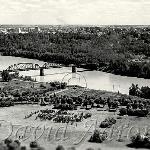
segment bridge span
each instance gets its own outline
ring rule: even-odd
[[[59,68],[63,67],[62,64],[50,63],[47,62],[45,63],[41,66],[39,64],[29,63],[20,63],[12,65],[9,66],[6,70],[10,72],[22,71],[35,70],[40,70],[40,76],[44,76],[44,69],[55,68]],[[76,73],[76,66],[74,65],[72,65],[72,73]]]
[[[61,64],[51,63],[45,62],[47,63],[44,63],[41,67],[39,64],[29,63],[21,63],[10,65],[6,70],[10,72],[21,71],[36,70],[40,70],[40,75],[43,76],[44,74],[44,69],[55,68],[60,68],[63,66]]]

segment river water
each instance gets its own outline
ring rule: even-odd
[[[137,84],[140,86],[138,87],[145,86],[150,86],[150,81],[149,79],[145,79],[133,77],[129,77],[117,75],[114,75],[112,74],[99,71],[89,71],[77,72],[76,74],[72,74],[71,71],[71,67],[64,67],[60,68],[55,68],[45,69],[44,72],[45,76],[39,76],[40,72],[39,70],[21,71],[20,70],[20,75],[27,76],[31,76],[34,78],[36,78],[36,81],[41,82],[59,81],[63,81],[66,82],[71,85],[73,84],[77,84],[81,86],[86,87],[91,89],[112,91],[115,92],[119,91],[119,92],[124,94],[128,94],[129,90],[129,86],[130,87],[132,83]],[[17,57],[9,56],[1,56],[0,54],[0,71],[9,68],[7,67],[14,64],[23,63],[35,63],[40,65],[41,67],[45,62],[34,59],[30,59]],[[80,68],[77,68],[77,71],[81,71],[84,69]]]

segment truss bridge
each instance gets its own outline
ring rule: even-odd
[[[40,75],[42,75],[43,77],[44,73],[44,69],[56,68],[60,68],[63,66],[61,64],[51,63],[45,62],[47,63],[44,63],[41,67],[39,64],[29,63],[21,63],[10,65],[6,70],[11,72],[20,71],[37,70],[40,70]]]

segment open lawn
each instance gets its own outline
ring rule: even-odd
[[[40,121],[39,119],[35,120],[34,114],[31,118],[25,119],[24,120],[24,116],[31,112],[37,111],[42,109],[51,108],[51,106],[46,106],[42,107],[37,105],[18,105],[6,108],[0,108],[0,120],[8,121],[12,123],[14,130],[11,137],[15,139],[20,137],[24,134],[25,127],[29,126],[28,127],[25,137],[21,140],[24,145],[28,145],[30,141],[34,140],[34,133],[36,129],[38,129],[36,135],[38,139],[39,136],[38,142],[46,148],[51,147],[52,150],[58,145],[61,144],[68,148],[73,146],[77,147],[77,150],[82,150],[91,146],[96,148],[100,148],[105,150],[120,149],[132,149],[126,146],[126,145],[130,143],[130,138],[125,136],[131,136],[133,134],[137,133],[137,129],[141,129],[142,133],[150,123],[149,117],[142,118],[132,117],[122,116],[124,117],[118,117],[118,115],[111,112],[103,111],[98,111],[95,109],[90,110],[86,110],[78,109],[73,112],[92,112],[92,117],[87,119],[82,122],[76,123],[72,125],[64,123],[55,123],[52,121]],[[108,117],[113,117],[117,119],[117,123],[112,127],[105,130],[109,133],[109,138],[101,144],[89,143],[88,140],[92,134],[95,128],[98,128],[103,131],[105,129],[100,129],[99,126],[100,122]],[[0,126],[1,137],[0,135],[1,140],[9,134],[11,130],[8,122],[1,121],[1,128]],[[119,137],[117,132],[117,128],[121,133],[121,128],[123,126],[123,132],[120,136],[121,142],[118,141]],[[97,125],[95,124],[97,119]],[[130,130],[132,130],[130,134],[129,133]],[[65,130],[65,135],[63,134]]]
[[[84,120],[80,122],[74,122],[73,124],[69,123],[56,123],[52,120],[45,120],[41,121],[38,117],[36,120],[36,114],[34,114],[30,117],[25,119],[25,116],[28,116],[32,112],[36,112],[42,110],[48,109],[52,109],[54,107],[51,105],[44,106],[36,105],[25,105],[17,105],[9,107],[0,107],[0,140],[3,140],[9,136],[13,139],[18,139],[22,142],[22,146],[23,145],[29,146],[30,141],[37,140],[41,145],[47,149],[51,148],[51,150],[55,150],[57,145],[62,145],[67,148],[72,147],[76,147],[77,150],[83,150],[90,147],[96,149],[100,148],[103,150],[126,150],[135,149],[128,146],[130,143],[130,137],[134,135],[139,131],[143,133],[147,132],[150,128],[150,123],[149,114],[147,117],[125,116],[119,116],[119,109],[115,112],[108,112],[108,105],[103,108],[93,108],[88,110],[80,108],[82,107],[78,105],[77,110],[68,110],[67,112],[72,114],[87,113],[91,113],[92,115],[91,117]],[[91,96],[95,98],[100,96],[102,99],[106,99],[109,97],[113,99],[117,99],[123,97],[128,98],[128,96],[117,93],[114,93],[105,91],[85,89],[80,90],[80,88],[70,87],[66,89],[61,91],[57,91],[56,94],[58,96],[62,95],[75,96],[80,96],[77,94]],[[88,142],[88,141],[96,128],[101,131],[105,131],[109,134],[107,140],[100,144]],[[20,88],[32,88],[33,84],[29,82],[21,82],[13,81],[10,83],[0,83],[1,86],[8,87],[6,86],[12,87],[16,87],[13,89]],[[117,120],[114,125],[107,129],[99,127],[101,122],[107,118],[112,117]],[[141,98],[134,97],[130,98],[138,100]]]

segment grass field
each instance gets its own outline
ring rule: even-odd
[[[82,122],[74,123],[73,125],[64,123],[55,123],[52,121],[47,121],[49,120],[44,121],[38,120],[40,119],[35,120],[36,116],[34,115],[28,119],[24,119],[24,117],[32,112],[37,111],[43,109],[50,109],[53,107],[48,105],[47,106],[33,105],[16,105],[9,107],[4,107],[0,108],[0,140],[3,140],[8,137],[9,134],[12,139],[19,139],[22,143],[22,145],[28,146],[30,142],[36,139],[41,145],[47,149],[55,150],[57,145],[62,145],[67,148],[72,147],[76,147],[77,150],[83,150],[90,147],[96,149],[100,148],[103,150],[126,150],[134,149],[127,146],[130,142],[130,137],[135,134],[136,134],[138,130],[143,133],[150,129],[150,121],[149,116],[145,117],[137,117],[121,116],[123,117],[118,116],[118,111],[114,113],[114,112],[107,112],[107,106],[101,109],[94,108],[89,110],[82,109],[81,110],[79,106],[77,110],[70,111],[68,112],[75,113],[88,112],[92,113],[92,117],[84,120]],[[117,121],[115,125],[105,130],[109,133],[109,135],[107,140],[100,144],[92,143],[88,142],[89,139],[95,129],[95,128],[103,131],[104,129],[99,128],[100,123],[107,117],[114,117]],[[111,97],[116,98],[123,96],[121,94],[104,91],[96,90],[84,89],[83,93],[87,95],[95,96],[99,95],[103,98]],[[80,89],[72,88],[66,88],[68,89],[63,91],[55,93],[57,95],[76,95]],[[22,84],[25,87],[24,83],[15,84],[15,86]],[[30,84],[27,81],[27,87],[29,88]],[[140,98],[134,97],[135,100]],[[3,83],[5,87],[6,83]],[[128,95],[123,95],[124,96]]]
[[[142,118],[132,117],[128,117],[124,116],[120,118],[115,114],[111,112],[103,111],[98,111],[95,109],[90,110],[92,117],[76,124],[70,125],[72,124],[55,123],[52,121],[45,121],[35,120],[35,116],[24,120],[24,116],[31,112],[36,111],[42,109],[49,108],[52,106],[46,106],[42,107],[37,105],[19,105],[6,108],[0,108],[0,120],[3,120],[11,122],[13,126],[13,132],[11,136],[14,139],[18,138],[22,136],[26,127],[28,127],[25,137],[22,139],[20,139],[24,145],[28,145],[32,141],[35,139],[34,136],[35,136],[34,132],[37,131],[36,137],[40,137],[38,140],[39,144],[47,148],[47,150],[50,146],[52,150],[59,144],[63,145],[68,148],[69,147],[75,146],[78,150],[82,150],[86,148],[91,147],[99,148],[107,150],[117,149],[131,149],[125,145],[130,144],[130,138],[126,137],[133,126],[131,135],[136,133],[137,129],[141,129],[141,132],[144,132],[147,126],[149,125],[150,121],[149,117]],[[96,127],[97,129],[99,125],[106,117],[111,117],[118,118],[114,128],[110,128],[106,130],[109,134],[109,138],[105,142],[101,144],[89,143],[88,140],[92,134],[95,128],[96,120],[98,120]],[[10,125],[8,122],[1,121],[0,134],[1,132],[0,139],[2,140],[6,137],[11,130]],[[124,128],[120,138],[121,142],[118,141],[118,128],[120,132],[123,125],[123,129]],[[83,110],[79,109],[75,111],[80,112],[85,111],[89,112],[89,110]],[[65,135],[63,134],[65,131]]]

